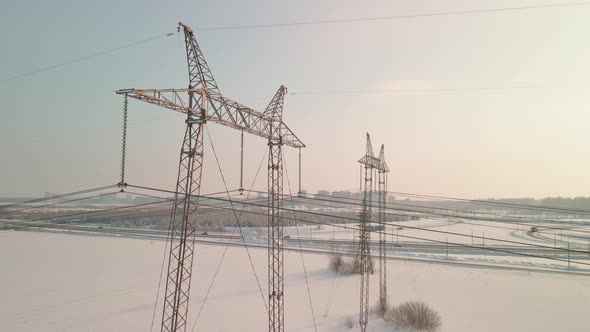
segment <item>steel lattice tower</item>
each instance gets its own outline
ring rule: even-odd
[[[381,147],[378,158],[380,161],[380,166],[377,170],[378,178],[378,198],[379,202],[378,207],[379,208],[378,215],[379,227],[383,227],[379,233],[379,300],[380,308],[385,309],[387,308],[387,285],[386,262],[386,244],[385,211],[387,192],[387,175],[389,169],[385,161],[384,152],[384,145],[381,145]]]
[[[163,308],[161,331],[185,331],[186,327],[190,292],[194,246],[194,238],[197,221],[203,159],[203,132],[205,124],[210,121],[265,138],[269,141],[269,206],[268,210],[269,228],[269,296],[271,303],[269,310],[269,332],[284,331],[283,296],[283,248],[282,235],[283,171],[281,158],[283,145],[298,148],[306,147],[282,120],[283,104],[286,88],[282,85],[265,111],[260,112],[223,96],[220,92],[191,28],[180,22],[178,27],[184,32],[189,78],[189,88],[175,89],[127,89],[117,90],[118,94],[186,114],[184,139],[181,150],[175,196],[171,218],[170,249],[168,260],[168,269]]]
[[[358,162],[364,166],[364,179],[362,209],[360,216],[359,239],[359,244],[357,258],[357,264],[359,264],[359,270],[361,278],[360,291],[360,304],[359,323],[362,332],[365,332],[367,327],[369,310],[369,284],[370,274],[372,270],[372,266],[370,254],[370,235],[368,227],[371,221],[371,210],[373,190],[373,171],[378,165],[378,160],[374,155],[369,134],[367,132],[366,139],[366,155]]]
[[[271,117],[271,137],[268,141],[269,150],[268,169],[268,269],[269,291],[269,332],[284,332],[284,278],[283,255],[283,224],[282,220],[283,212],[283,178],[282,139],[280,135],[272,138],[272,133],[280,130],[279,126],[282,121],[282,112],[284,101],[284,96],[288,90],[282,85],[265,111],[265,114]]]

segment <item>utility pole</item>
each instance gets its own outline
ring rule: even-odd
[[[269,148],[268,173],[268,191],[269,203],[268,210],[269,311],[269,332],[284,332],[283,282],[284,278],[282,229],[283,179],[282,145],[299,148],[306,147],[281,119],[286,88],[281,86],[264,112],[260,112],[230,99],[221,94],[191,28],[180,22],[178,28],[184,32],[189,79],[188,88],[174,89],[122,89],[115,93],[185,114],[185,133],[181,150],[176,188],[171,219],[170,248],[161,327],[161,332],[182,332],[186,329],[192,271],[195,232],[199,208],[198,199],[200,192],[203,161],[203,131],[207,122],[214,122],[268,139]]]
[[[386,310],[387,306],[387,284],[386,261],[386,240],[385,211],[387,191],[387,174],[389,171],[384,155],[384,145],[382,145],[378,157],[381,163],[379,168],[377,168],[378,180],[378,188],[379,210],[378,218],[379,222],[379,226],[384,228],[379,233],[379,301],[381,309]]]

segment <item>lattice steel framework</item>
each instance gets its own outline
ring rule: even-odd
[[[381,145],[381,147],[378,158],[381,162],[380,166],[377,170],[378,178],[378,209],[379,207],[378,216],[379,226],[384,228],[379,233],[379,299],[380,307],[384,309],[387,308],[387,284],[386,261],[386,242],[385,215],[385,211],[387,191],[387,174],[389,171],[388,167],[385,161],[384,152],[384,145]]]
[[[268,139],[269,151],[269,293],[269,331],[284,331],[284,324],[282,214],[281,210],[283,199],[281,150],[283,145],[299,148],[306,147],[282,120],[282,113],[286,88],[281,86],[264,113],[257,111],[225,97],[220,92],[191,28],[181,22],[178,27],[184,31],[189,78],[189,86],[185,89],[120,89],[117,93],[145,102],[186,114],[186,123],[185,134],[181,151],[174,205],[171,217],[171,240],[161,331],[185,331],[186,327],[189,301],[194,249],[194,238],[198,214],[198,200],[203,162],[203,131],[206,122],[211,121]]]
[[[268,140],[269,151],[268,168],[268,269],[269,291],[269,332],[284,332],[284,277],[283,254],[283,224],[282,220],[283,212],[283,179],[282,138],[280,135],[280,124],[282,121],[282,113],[284,102],[284,96],[288,90],[282,85],[263,114],[271,117],[270,133],[273,137]],[[273,136],[274,133],[279,135]]]
[[[369,134],[367,132],[366,139],[366,155],[358,162],[364,165],[364,191],[362,205],[362,211],[360,215],[359,236],[359,244],[357,257],[357,261],[361,278],[360,291],[360,302],[359,325],[362,332],[365,332],[367,327],[369,310],[369,284],[370,274],[372,270],[372,266],[370,254],[370,235],[368,227],[371,221],[371,210],[373,191],[373,169],[378,166],[377,159],[374,155]]]
[[[181,150],[176,191],[171,219],[171,245],[168,262],[168,270],[162,320],[162,331],[184,331],[186,327],[190,292],[194,246],[194,239],[198,209],[198,197],[200,193],[200,188],[203,160],[203,132],[205,122],[202,117],[194,117],[190,114],[187,118],[183,145]]]

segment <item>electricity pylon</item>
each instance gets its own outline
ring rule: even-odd
[[[184,141],[181,149],[176,190],[171,218],[171,243],[168,261],[168,270],[163,308],[161,331],[174,332],[186,330],[191,280],[195,232],[198,214],[198,198],[200,190],[203,161],[203,132],[205,124],[210,121],[268,139],[269,151],[269,206],[268,210],[269,232],[269,332],[284,332],[283,305],[283,268],[282,215],[281,210],[283,197],[281,149],[283,145],[298,148],[306,147],[282,120],[283,103],[287,88],[281,86],[264,112],[260,112],[227,98],[221,94],[191,28],[181,22],[178,27],[184,32],[189,79],[189,88],[175,89],[119,89],[117,93],[145,102],[186,114]]]
[[[361,277],[360,294],[360,304],[359,323],[362,332],[366,331],[368,321],[369,305],[369,280],[372,267],[370,252],[370,240],[369,225],[371,221],[371,210],[373,190],[373,170],[379,167],[381,161],[374,156],[373,150],[368,132],[366,135],[366,151],[365,156],[358,161],[362,165],[364,165],[364,188],[362,211],[360,215],[359,240],[359,244],[357,256],[357,264],[359,264],[359,269]]]
[[[270,127],[271,138],[268,141],[269,150],[268,169],[268,265],[269,295],[269,332],[284,332],[284,276],[283,253],[283,225],[282,221],[283,213],[283,171],[282,148],[283,143],[280,135],[272,136],[273,133],[280,130],[279,126],[282,121],[282,112],[286,90],[285,86],[281,86],[264,113],[271,118]]]
[[[377,170],[378,178],[378,198],[379,202],[378,207],[379,208],[378,215],[379,226],[383,228],[379,233],[379,302],[380,306],[384,311],[387,307],[387,285],[386,262],[386,246],[385,209],[387,193],[387,174],[389,171],[384,155],[384,145],[381,145],[381,147],[378,158],[380,162],[380,166]]]

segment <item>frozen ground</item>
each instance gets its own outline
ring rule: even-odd
[[[165,242],[159,241],[45,233],[0,231],[0,331],[149,331]],[[588,324],[587,312],[590,299],[590,277],[561,274],[548,274],[458,267],[421,263],[390,261],[388,265],[389,293],[393,303],[409,300],[423,300],[439,311],[443,319],[443,332],[530,331],[539,332],[586,331]],[[266,331],[266,311],[245,251],[239,247],[230,247],[195,330],[202,331]],[[326,270],[328,256],[317,254],[304,254],[318,331],[350,331],[344,325],[345,318],[358,315],[358,276],[339,276]],[[310,332],[314,330],[300,254],[296,252],[286,252],[286,331]],[[224,248],[220,245],[198,245],[191,295],[190,323],[192,327]],[[252,248],[251,253],[262,287],[266,289],[266,250]],[[369,331],[387,331],[382,322],[370,321]],[[375,275],[371,280],[371,295],[374,303],[377,293]],[[159,306],[156,311],[156,323],[161,315]]]

